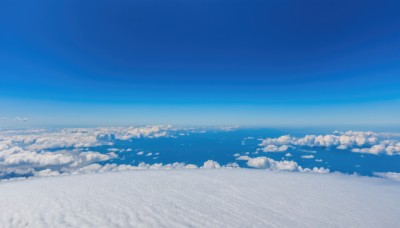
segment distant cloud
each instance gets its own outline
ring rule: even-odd
[[[345,132],[339,132],[337,131],[332,134],[322,135],[308,135],[299,138],[288,135],[286,135],[276,138],[265,138],[260,144],[264,152],[283,152],[289,149],[298,147],[301,148],[307,147],[312,148],[316,147],[329,148],[333,148],[339,150],[349,149],[353,152],[359,153],[380,154],[393,155],[400,154],[400,134],[381,133],[369,132],[355,132],[351,131]]]
[[[400,181],[400,173],[392,172],[374,172],[374,175],[378,177],[385,178],[396,181]]]
[[[309,175],[276,173],[267,176],[264,171],[234,170],[214,170],[192,171],[184,170],[171,173],[167,171],[147,172],[119,172],[118,171],[141,169],[183,169],[198,168],[178,163],[164,165],[159,164],[134,166],[110,164],[106,165],[93,164],[79,169],[74,173],[118,172],[102,175],[78,175],[65,178],[47,178],[38,180],[1,183],[0,206],[0,227],[22,227],[26,224],[31,227],[234,227],[398,227],[400,198],[400,189],[398,184],[384,184],[376,178],[361,178],[355,175],[332,174],[328,175]],[[64,175],[56,171],[46,169],[36,172],[37,176],[51,176]]]
[[[219,163],[215,161],[211,160],[207,160],[209,161],[204,162],[203,166],[200,168],[212,169],[219,168],[221,167]]]
[[[301,158],[306,159],[312,159],[316,157],[313,155],[304,155],[302,156],[301,157]]]
[[[108,149],[108,153],[103,153],[91,151],[87,148],[96,146],[107,145],[112,146],[114,139],[147,138],[168,137],[168,127],[158,126],[148,126],[150,127],[130,128],[91,128],[83,129],[75,128],[56,130],[37,129],[21,130],[6,130],[0,131],[0,179],[15,176],[41,176],[73,173],[91,164],[102,161],[107,161],[118,156],[113,152],[122,152],[117,148],[112,148]]]
[[[290,147],[288,145],[284,145],[277,147],[279,146],[273,145],[268,145],[264,147],[263,150],[265,152],[283,152],[288,151],[286,150]]]
[[[238,160],[242,160],[247,161],[251,159],[249,156],[245,155],[246,156],[239,156],[235,159]]]
[[[248,159],[247,165],[250,167],[261,169],[277,170],[294,171],[298,169],[298,165],[296,162],[292,161],[276,161],[272,159],[265,157],[256,157],[258,158],[253,158],[249,160]]]

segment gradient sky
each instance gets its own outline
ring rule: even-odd
[[[22,1],[6,0],[0,2],[0,126],[102,125],[157,124],[162,123],[203,125],[222,124],[253,125],[310,125],[365,124],[400,125],[400,0],[375,1],[313,0],[239,0],[163,1],[159,0],[133,1],[84,1],[80,0],[56,1]],[[13,120],[16,116],[30,118],[27,122]]]

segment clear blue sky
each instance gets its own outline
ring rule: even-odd
[[[165,123],[180,124],[297,125],[320,124],[328,125],[343,124],[400,124],[400,0],[375,1],[315,0],[239,0],[163,1],[159,0],[133,1],[66,0],[60,1],[23,1],[5,0],[0,2],[0,119],[0,125],[112,125]],[[17,116],[30,118],[23,123],[11,120]]]

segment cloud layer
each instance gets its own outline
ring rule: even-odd
[[[113,140],[128,140],[136,138],[149,138],[168,137],[170,126],[147,126],[149,127],[132,128],[99,128],[47,130],[43,129],[16,130],[0,131],[0,179],[22,176],[39,176],[75,173],[87,166],[96,162],[107,161],[116,157],[115,151],[110,151],[107,153],[101,153],[94,151],[89,151],[88,148],[103,145],[113,145]]]
[[[380,179],[336,174],[322,175],[305,175],[297,173],[277,172],[265,172],[260,170],[238,169],[199,169],[197,170],[161,170],[134,172],[130,171],[87,175],[79,175],[51,178],[42,178],[29,181],[16,181],[0,183],[0,212],[0,227],[24,227],[27,223],[31,227],[397,227],[399,223],[398,211],[400,210],[400,184]]]

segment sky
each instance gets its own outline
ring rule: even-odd
[[[83,126],[149,124],[215,125],[255,125],[259,126],[284,125],[338,125],[343,124],[400,125],[400,28],[400,2],[396,0],[378,1],[310,0],[260,1],[252,0],[186,1],[182,0],[114,1],[30,1],[20,2],[6,0],[0,2],[0,126]]]

